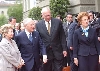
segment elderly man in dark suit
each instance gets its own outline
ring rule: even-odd
[[[48,60],[46,64],[43,65],[43,67],[44,71],[62,71],[63,66],[62,68],[63,58],[64,57],[67,55],[66,49],[67,51],[66,45],[65,34],[63,28],[62,23],[59,19],[51,18],[51,13],[49,8],[43,8],[42,11],[41,10],[43,20],[39,21],[36,25],[36,29],[39,33],[46,47],[47,56]]]
[[[47,57],[45,47],[40,37],[38,32],[33,30],[35,29],[35,23],[34,22],[31,18],[27,18],[25,19],[24,19],[23,23],[25,27],[25,30],[19,33],[16,37],[16,42],[18,46],[21,53],[21,55],[25,62],[25,66],[22,67],[21,71],[39,71],[40,61],[40,55],[39,57],[40,52],[40,50],[43,56],[43,62],[46,63],[47,61]]]

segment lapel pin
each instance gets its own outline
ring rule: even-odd
[[[84,33],[81,34],[84,35]]]

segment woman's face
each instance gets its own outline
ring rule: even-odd
[[[5,37],[9,39],[13,38],[14,32],[13,34],[13,29],[8,29],[8,33],[5,34]]]
[[[83,27],[87,27],[89,23],[89,21],[88,16],[83,16],[81,19],[81,24]]]

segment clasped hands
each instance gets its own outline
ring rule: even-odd
[[[24,64],[25,66],[25,63],[23,59],[21,59],[21,61],[17,68],[18,69],[20,69]]]

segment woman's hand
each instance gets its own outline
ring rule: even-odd
[[[21,65],[25,65],[25,63],[23,59],[21,59]]]
[[[76,58],[74,58],[74,62],[78,67],[78,59]]]
[[[17,68],[18,69],[20,69],[24,64],[25,66],[25,63],[23,59],[21,59],[21,61]]]
[[[22,66],[20,63],[17,68],[18,69],[20,69]]]

